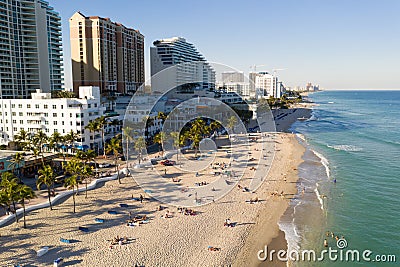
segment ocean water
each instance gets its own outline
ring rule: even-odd
[[[342,260],[331,261],[326,254],[322,262],[298,261],[292,265],[299,266],[399,266],[400,260],[400,97],[400,91],[325,91],[311,94],[309,98],[319,105],[314,108],[312,119],[304,122],[296,122],[291,129],[298,134],[300,142],[306,145],[305,162],[299,166],[298,196],[292,202],[281,221],[280,227],[286,234],[290,249],[313,249],[318,253],[324,249],[323,242],[326,237],[329,247],[343,253]],[[358,250],[360,254],[360,261],[346,261],[347,250]],[[338,249],[336,239],[325,235],[327,231],[334,233],[334,237],[343,238],[347,244],[346,248]],[[363,260],[362,252],[370,249],[370,262]],[[396,262],[378,262],[379,259],[387,259],[395,254]]]

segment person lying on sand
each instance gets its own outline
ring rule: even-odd
[[[220,248],[215,247],[211,246],[208,246],[208,250],[211,251],[219,251],[222,249]]]

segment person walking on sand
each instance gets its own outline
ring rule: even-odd
[[[141,203],[142,203],[144,198],[142,194],[141,193],[139,198]]]

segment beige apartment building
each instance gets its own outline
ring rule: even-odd
[[[78,92],[79,86],[99,86],[102,95],[119,93],[126,94],[133,94],[144,82],[144,36],[137,30],[128,28],[121,24],[113,22],[108,18],[104,18],[96,16],[85,17],[81,12],[76,12],[70,19],[70,36],[73,82],[73,88],[74,92]]]

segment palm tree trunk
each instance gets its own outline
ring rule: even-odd
[[[127,137],[126,152],[126,164],[128,171],[129,169],[128,161],[129,155],[129,141]]]
[[[87,200],[87,190],[88,192],[87,185],[87,177],[85,180],[85,197]]]
[[[103,157],[106,158],[105,146],[105,142],[104,138],[105,140],[104,135],[104,127],[103,125],[102,132],[102,145],[103,153]]]
[[[23,228],[26,228],[26,218],[25,214],[26,214],[25,208],[25,204],[24,201],[26,200],[22,199],[23,213]]]
[[[50,188],[49,187],[47,188],[48,192],[48,199],[50,207],[50,210],[52,210],[52,207],[50,193]]]
[[[73,213],[75,213],[76,212],[75,207],[75,191],[73,188]]]
[[[12,203],[13,205],[15,218],[15,222],[18,223],[18,221],[17,212],[16,207],[14,199]]]
[[[117,174],[119,184],[121,184],[121,182],[119,172],[119,168],[117,164],[117,156],[115,156],[115,163]]]

